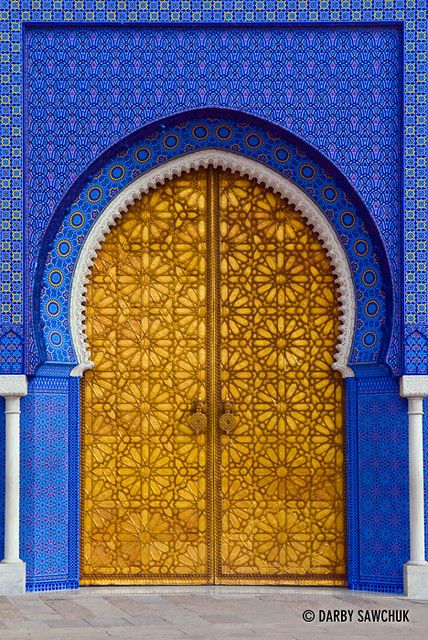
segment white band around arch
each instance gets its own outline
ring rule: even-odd
[[[253,160],[231,152],[214,149],[208,149],[179,157],[146,172],[120,192],[107,206],[93,225],[81,249],[75,269],[71,291],[70,320],[72,340],[79,364],[72,370],[72,375],[78,376],[93,366],[90,356],[85,327],[86,288],[90,272],[102,243],[109,231],[133,203],[145,193],[168,180],[194,169],[211,166],[231,170],[256,181],[271,189],[289,202],[304,217],[324,246],[330,259],[339,291],[339,302],[341,309],[340,330],[333,368],[341,372],[343,377],[349,377],[355,375],[348,364],[353,337],[356,305],[353,282],[349,263],[345,252],[333,228],[318,206],[301,189],[288,179],[265,165]]]

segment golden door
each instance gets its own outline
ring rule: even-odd
[[[345,584],[342,397],[340,374],[331,370],[338,333],[339,315],[337,290],[325,250],[300,214],[279,197],[244,177],[210,168],[173,179],[135,203],[107,237],[96,260],[88,287],[86,326],[95,369],[85,373],[82,407],[82,521],[81,584],[176,584],[207,583],[240,584]]]

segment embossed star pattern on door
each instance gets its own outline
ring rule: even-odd
[[[339,325],[337,291],[327,254],[300,214],[279,197],[245,177],[209,168],[172,179],[134,204],[107,237],[96,260],[89,283],[86,316],[88,338],[95,367],[85,374],[82,415],[82,584],[230,583],[241,584],[284,583],[344,584],[344,522],[342,398],[340,374],[331,370]]]

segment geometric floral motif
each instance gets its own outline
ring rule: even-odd
[[[357,197],[351,198],[348,188],[334,172],[314,160],[310,149],[282,131],[249,117],[229,114],[226,119],[218,112],[211,111],[211,116],[185,115],[148,128],[122,143],[119,149],[113,149],[108,160],[104,159],[102,166],[91,169],[88,179],[66,211],[61,225],[54,239],[46,259],[42,286],[40,311],[47,357],[50,362],[76,362],[69,329],[70,297],[74,267],[81,247],[91,228],[109,202],[123,189],[144,173],[170,159],[208,148],[231,151],[268,165],[292,181],[315,201],[331,223],[349,258],[354,280],[357,310],[354,341],[350,362],[375,362],[386,349],[389,331],[385,331],[391,301],[385,293],[389,288],[389,276],[385,268],[385,258],[381,243]]]
[[[191,406],[199,396],[205,401],[205,287],[205,181],[203,173],[174,179],[136,202],[106,237],[91,274],[86,311],[87,332],[95,367],[84,375],[84,420],[82,438],[82,583],[159,582],[181,583],[206,581],[208,572],[205,435],[194,436],[189,424]]]
[[[78,409],[78,398],[70,389],[75,386],[65,371],[63,378],[58,370],[57,377],[40,375],[30,379],[28,394],[21,401],[23,420],[21,435],[22,456],[21,461],[21,556],[26,563],[27,590],[74,588],[79,584],[74,541],[77,537],[76,520],[77,487],[75,482],[76,436],[73,421],[69,421],[71,403]]]
[[[404,339],[405,373],[415,375],[420,374],[425,375],[428,369],[428,326],[419,326],[417,330],[411,325],[406,327]]]
[[[206,310],[206,264],[218,264],[206,244],[206,214],[211,173],[202,170],[170,180],[135,203],[106,237],[91,274],[86,317],[94,369],[85,373],[85,401],[82,450],[82,584],[168,582],[273,583],[277,582],[345,584],[342,405],[341,374],[331,370],[339,328],[337,290],[325,250],[299,212],[254,181],[218,170],[220,242],[219,297],[220,328],[216,329]],[[214,371],[221,393],[235,404],[236,426],[231,435],[221,434],[212,409],[218,395],[207,396],[207,371]],[[190,430],[191,405],[198,397],[207,404],[208,430],[197,435]],[[218,329],[222,350],[214,356],[209,348]],[[217,285],[212,285],[208,299],[216,299]]]
[[[348,503],[348,525],[351,529],[351,536],[348,541],[349,549],[353,549],[354,561],[349,563],[348,572],[349,587],[353,589],[382,590],[400,592],[403,587],[402,567],[409,557],[409,495],[407,439],[408,435],[407,399],[399,397],[397,381],[385,376],[369,377],[346,380],[350,387],[356,386],[358,390],[357,418],[354,424],[349,419],[348,470],[348,483],[357,472],[355,495]],[[349,411],[354,412],[351,399],[347,403]],[[354,502],[358,498],[358,507]],[[388,419],[382,420],[383,415]]]
[[[90,42],[87,36],[90,27],[34,27],[27,30],[27,49],[30,60],[27,93],[30,98],[28,112],[29,126],[28,201],[30,218],[28,268],[32,275],[40,247],[39,240],[50,219],[57,228],[72,197],[73,182],[79,177],[79,183],[91,177],[89,172],[81,173],[95,158],[108,155],[110,146],[148,123],[191,109],[207,109],[212,105],[225,110],[252,114],[281,127],[283,136],[287,131],[312,145],[349,179],[368,207],[388,250],[388,261],[381,254],[377,256],[384,269],[392,268],[395,313],[386,315],[397,322],[400,301],[398,272],[399,142],[400,32],[394,25],[377,29],[360,25],[333,28],[316,25],[295,26],[271,25],[269,29],[247,25],[228,29],[223,26],[180,28],[153,25],[149,30],[109,25],[104,28],[92,24]],[[366,362],[367,346],[378,351],[380,343],[368,329],[363,347],[357,346],[356,360]],[[389,361],[396,370],[399,365],[399,332],[396,324]],[[173,149],[158,150],[145,164],[156,164],[174,155]],[[173,63],[170,50],[181,52],[185,66]],[[26,362],[33,367],[37,362],[37,355],[31,346]],[[49,189],[45,185],[48,177],[37,169],[44,166],[50,166]],[[327,161],[318,159],[322,172],[332,173]],[[262,146],[255,155],[272,165]],[[113,194],[122,185],[119,178],[109,188]],[[64,103],[54,99],[57,91],[64,92]],[[314,149],[304,150],[308,158],[315,160]],[[346,248],[353,264],[353,245]],[[64,341],[62,346],[66,355],[71,345]],[[364,323],[370,321],[364,312],[359,318]],[[188,152],[179,145],[174,154]],[[51,338],[59,344],[61,337],[56,333]],[[361,203],[355,203],[359,213],[365,208]],[[163,137],[161,130],[156,139],[160,143]],[[388,101],[380,100],[380,95],[388,95]],[[56,64],[59,55],[65,64]]]
[[[217,27],[221,34],[214,37],[223,55],[231,47],[234,55],[247,56],[247,51],[254,47],[251,36],[279,72],[271,74],[260,62],[260,72],[251,64],[235,63],[232,76],[235,91],[228,92],[217,82],[221,100],[231,94],[237,103],[233,108],[244,108],[252,100],[264,110],[272,108],[271,122],[287,117],[286,128],[307,128],[306,138],[335,161],[349,177],[352,172],[365,199],[365,184],[374,196],[372,202],[392,239],[399,224],[399,199],[395,198],[393,217],[388,210],[390,179],[396,180],[394,191],[398,197],[401,145],[397,137],[395,165],[388,166],[390,126],[403,129],[402,168],[405,191],[405,263],[412,300],[406,301],[408,323],[426,324],[426,246],[425,242],[426,178],[426,16],[416,0],[380,0],[374,3],[357,0],[341,3],[312,0],[285,3],[281,0],[207,3],[191,0],[183,4],[149,0],[145,2],[110,0],[96,7],[91,0],[85,0],[76,8],[71,0],[52,6],[51,0],[43,0],[25,8],[13,0],[5,0],[1,26],[5,52],[0,69],[11,81],[5,79],[4,136],[12,136],[12,144],[5,146],[4,176],[7,180],[5,198],[12,196],[17,229],[22,229],[22,182],[19,178],[23,164],[22,101],[31,95],[22,89],[22,32],[35,23],[34,31],[44,31],[35,47],[48,75],[56,68],[66,84],[55,86],[63,99],[53,101],[64,114],[65,132],[60,132],[59,145],[52,138],[54,120],[40,108],[40,123],[45,121],[47,129],[35,128],[41,140],[49,140],[50,160],[39,165],[50,167],[49,191],[55,192],[63,176],[54,164],[61,156],[66,173],[86,163],[75,159],[81,148],[103,150],[97,138],[105,138],[113,127],[120,139],[120,126],[142,126],[135,120],[150,121],[154,110],[178,112],[187,101],[201,106],[205,94],[210,104],[221,104],[213,99],[209,81],[215,72],[225,74],[225,59],[210,58],[214,49],[207,35]],[[151,68],[173,81],[175,73],[180,77],[179,91],[167,86],[167,100],[159,99],[159,91],[150,92],[154,102],[148,103],[149,93],[142,87],[140,91],[128,90],[121,114],[117,94],[101,84],[97,96],[98,81],[110,72],[117,81],[128,70],[135,73],[138,89],[143,81],[152,82]],[[93,110],[68,81],[67,72],[76,77],[96,104],[112,101],[107,119],[100,116],[72,133],[72,144],[66,153],[57,153],[70,130],[69,107],[79,126],[81,122],[78,106],[93,117]],[[197,54],[211,63],[199,66],[189,46],[171,44],[173,36],[181,38],[186,25],[192,23],[188,30]],[[323,125],[307,98],[324,108],[337,101],[340,111],[325,113],[325,121],[332,125],[325,136]],[[16,248],[12,275],[20,274],[22,242],[17,239],[4,252],[7,262]],[[349,73],[365,84],[361,90],[345,92],[335,91]],[[301,58],[280,66],[276,57],[283,42]],[[12,316],[14,324],[21,322],[22,296],[17,295],[3,316]],[[133,26],[138,35],[154,45],[153,53],[146,46],[140,56],[137,45],[129,36]],[[113,48],[105,44],[108,30],[115,41],[123,38],[126,46],[116,47],[116,58],[109,56]],[[405,87],[400,114],[391,112],[392,100],[399,101],[400,85]],[[288,31],[287,37],[273,42],[274,56],[269,52],[271,33]],[[243,71],[248,74],[257,89],[248,91],[241,79]],[[284,103],[272,81],[276,77],[291,103]],[[324,90],[324,100],[319,100],[308,84],[308,80]],[[126,47],[135,55],[137,64],[123,64]],[[251,34],[242,43],[237,43],[238,24]],[[189,53],[183,64],[177,64],[170,51]],[[397,91],[391,92],[388,84],[391,71],[398,77]],[[77,53],[85,58],[89,49],[91,65],[73,58]],[[372,72],[383,84],[378,92],[372,82]],[[375,117],[372,95],[376,109],[380,104],[384,110],[380,118]],[[296,81],[304,88],[296,97],[292,87]],[[200,76],[207,93],[200,95],[197,82]],[[357,64],[343,62],[350,50]],[[272,91],[263,91],[263,79],[269,80]],[[205,39],[195,40],[198,23]],[[46,94],[47,102],[54,94],[48,89],[34,95]],[[36,71],[43,87],[47,87],[46,78]],[[300,40],[300,46],[290,46],[293,36]],[[351,112],[345,102],[348,97],[355,117],[348,117]],[[165,49],[167,56],[155,65],[151,62],[159,59]],[[392,172],[384,185],[381,181],[390,168]],[[325,86],[324,79],[332,81],[332,90]],[[305,116],[295,117],[301,108]],[[166,34],[159,37],[155,27]],[[309,47],[301,42],[309,37]],[[364,154],[369,161],[354,156]],[[332,56],[325,63],[322,55]],[[33,61],[25,67],[31,72]],[[389,46],[394,38],[394,52]]]
[[[343,441],[341,374],[331,369],[339,328],[337,291],[329,260],[320,242],[299,213],[281,199],[253,181],[223,172],[220,176],[221,286],[221,381],[223,400],[229,398],[233,402],[236,424],[231,438],[223,435],[219,445],[222,471],[220,513],[222,529],[218,544],[222,557],[220,580],[224,582],[280,582],[345,584],[344,552]]]
[[[9,374],[14,374],[21,373],[23,369],[23,364],[22,360],[24,351],[22,331],[21,327],[12,325],[8,326],[0,327],[0,373]]]

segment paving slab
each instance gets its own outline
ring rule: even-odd
[[[224,615],[220,614],[216,615],[204,615],[200,616],[205,620],[215,625],[220,624],[242,624],[246,622],[244,619],[237,616],[229,615]]]
[[[120,617],[123,612],[111,602],[104,597],[93,595],[89,596],[85,595],[79,597],[79,604],[87,609],[91,613],[93,617],[97,617],[106,616],[111,618],[114,617]]]
[[[149,615],[135,615],[128,618],[129,622],[134,626],[153,625],[171,625],[170,621],[166,620],[163,616]]]
[[[4,596],[0,596],[0,616],[1,620],[20,620],[25,619],[24,613],[8,598]]]
[[[31,618],[19,621],[6,621],[5,624],[6,628],[11,629],[26,631],[47,629],[49,628],[47,624],[39,620],[32,620]]]
[[[90,626],[88,622],[83,619],[63,618],[59,620],[51,620],[47,621],[48,628],[55,629],[81,628],[86,628],[86,629]]]
[[[55,612],[63,618],[71,617],[72,618],[83,618],[91,615],[91,613],[88,609],[71,597],[66,596],[53,598],[47,595],[46,600],[46,604],[50,607],[53,612]]]
[[[141,597],[129,596],[122,596],[118,595],[116,596],[105,596],[104,599],[109,603],[124,612],[133,615],[145,615],[152,616],[156,614],[156,609],[145,601],[142,601]],[[156,602],[158,605],[161,599],[158,597]]]
[[[50,629],[43,634],[37,633],[29,636],[31,640],[82,640],[82,634],[80,630],[66,629]],[[93,632],[86,632],[84,636],[83,636],[85,640],[105,640],[111,637],[107,631],[108,630],[93,630]],[[23,637],[19,636],[19,640]]]
[[[121,617],[120,618],[108,617],[93,617],[86,620],[90,626],[95,627],[99,627],[108,628],[120,626],[123,627],[130,625],[130,622]]]
[[[162,627],[150,625],[151,626],[137,628],[121,627],[113,628],[108,630],[109,637],[117,638],[120,640],[126,640],[129,638],[138,638],[146,640],[189,640],[190,636],[176,628],[166,629]]]

